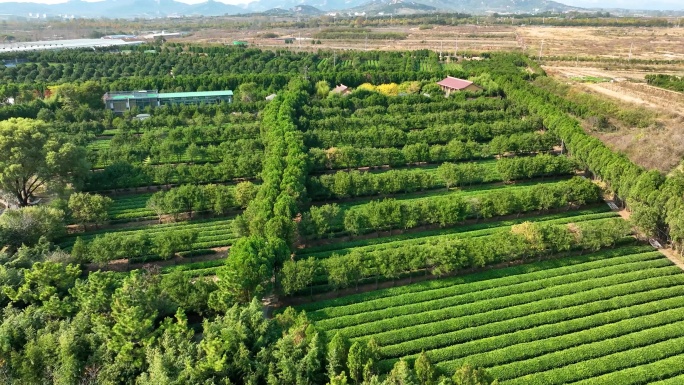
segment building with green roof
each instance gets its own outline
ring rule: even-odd
[[[182,104],[186,105],[191,104],[198,104],[232,103],[233,97],[233,92],[229,90],[221,91],[186,92],[160,93],[156,90],[144,90],[140,91],[114,92],[107,93],[102,97],[106,108],[118,114],[122,114],[126,111],[136,107],[140,110],[150,107],[156,107],[164,105]]]

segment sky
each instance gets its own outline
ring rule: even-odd
[[[642,0],[555,0],[568,5],[581,7],[594,8],[624,8],[628,9],[673,10],[684,10],[684,0],[650,0],[646,1]],[[68,0],[0,0],[0,3],[13,1],[20,2],[29,2],[51,4],[66,2]],[[246,4],[255,0],[216,0],[224,3],[236,5],[241,4]],[[176,0],[188,3],[200,3],[207,0]],[[0,7],[0,13],[2,13],[2,7]],[[87,1],[95,1],[93,0],[84,0]]]

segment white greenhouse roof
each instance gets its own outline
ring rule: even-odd
[[[74,39],[70,40],[57,40],[45,41],[19,42],[0,44],[0,53],[5,52],[16,52],[55,49],[91,48],[98,47],[106,47],[124,45],[130,45],[141,44],[141,41],[127,41],[119,39]]]

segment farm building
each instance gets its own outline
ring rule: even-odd
[[[134,45],[141,44],[143,41],[126,41],[119,39],[72,39],[70,40],[31,41],[29,42],[16,42],[0,44],[0,53],[9,52],[22,52],[31,51],[52,50],[69,49],[92,48],[97,48],[119,46]]]
[[[346,95],[350,93],[351,92],[350,88],[343,84],[340,84],[332,90],[331,89],[331,93],[335,94]]]
[[[155,90],[145,90],[141,91],[113,92],[104,94],[103,98],[106,108],[118,114],[136,107],[141,110],[149,106],[154,107],[165,105],[180,104],[198,104],[202,103],[209,104],[214,104],[224,102],[231,103],[233,98],[233,92],[229,90],[222,91],[189,92],[167,93],[160,93]]]
[[[478,91],[482,89],[470,81],[449,76],[437,83],[445,93],[448,96],[451,92],[460,91]]]

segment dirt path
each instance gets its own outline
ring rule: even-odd
[[[670,247],[663,247],[665,248],[656,249],[664,255],[672,262],[681,269],[684,270],[684,260],[675,250]],[[628,220],[630,219],[630,212],[625,209],[621,209],[617,210],[612,210],[619,214],[623,219]],[[611,200],[606,200],[607,203],[611,203],[616,204]],[[639,235],[643,238],[647,238],[641,234]]]

